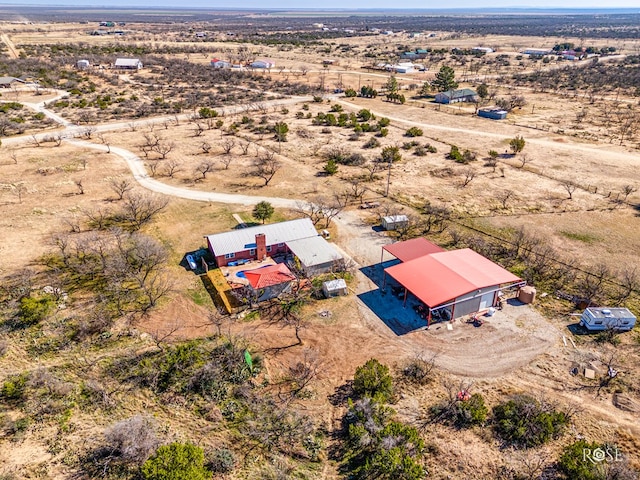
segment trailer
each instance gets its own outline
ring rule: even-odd
[[[588,307],[583,313],[580,319],[580,325],[591,331],[602,331],[610,329],[618,331],[629,331],[636,325],[636,317],[626,308],[616,307],[618,308]]]

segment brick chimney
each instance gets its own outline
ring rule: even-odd
[[[256,255],[258,260],[262,260],[266,258],[267,254],[266,249],[266,238],[263,233],[255,234],[256,251]]]

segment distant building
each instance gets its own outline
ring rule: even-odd
[[[0,77],[0,88],[11,88],[19,83],[25,83],[25,81],[21,79],[13,77]]]
[[[551,51],[551,49],[550,49],[529,48],[528,48],[522,51],[523,55],[524,54],[535,56],[541,56],[548,55]]]
[[[479,52],[487,54],[488,53],[492,53],[495,51],[491,48],[487,47],[473,47],[472,50],[473,51]]]
[[[85,59],[82,59],[77,61],[76,66],[79,69],[86,69],[90,67],[90,63],[89,61]]]
[[[140,60],[136,58],[132,59],[124,58],[117,58],[113,66],[117,69],[132,70],[138,70],[144,67]]]
[[[394,215],[382,217],[381,221],[381,225],[385,230],[389,231],[394,230],[405,227],[408,223],[408,217],[405,215]]]
[[[275,61],[274,61],[270,59],[258,59],[250,64],[251,68],[264,69],[269,69],[275,67]]]
[[[470,102],[472,103],[477,101],[477,94],[474,90],[468,89],[460,89],[458,90],[450,90],[445,92],[441,92],[435,95],[435,101],[437,103],[446,104],[464,102]]]
[[[482,108],[478,110],[478,116],[491,119],[497,120],[501,120],[507,118],[507,111],[496,107],[490,107],[486,108]]]
[[[215,58],[211,60],[211,66],[214,68],[231,68],[231,63],[229,62]]]

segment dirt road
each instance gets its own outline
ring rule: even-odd
[[[6,44],[10,58],[16,59],[19,58],[19,54],[13,43],[7,34],[2,33],[1,35],[0,33],[0,40],[4,43]]]

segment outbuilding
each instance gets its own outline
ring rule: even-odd
[[[135,58],[130,59],[128,58],[117,58],[113,66],[117,69],[132,70],[138,70],[143,68],[143,64],[139,59]]]
[[[408,223],[408,217],[405,215],[394,215],[382,217],[381,221],[381,225],[385,230],[389,231],[394,230],[405,227]]]
[[[90,63],[89,60],[83,59],[81,59],[77,61],[76,66],[79,69],[86,69],[90,67]]]
[[[325,296],[327,298],[338,296],[347,296],[348,292],[346,281],[343,279],[335,279],[333,280],[325,281],[322,285],[322,289]]]
[[[507,111],[496,107],[492,107],[490,108],[482,108],[478,110],[478,116],[491,119],[497,120],[501,120],[506,118],[508,113]]]
[[[428,311],[428,323],[434,317],[450,319],[489,309],[498,304],[500,289],[521,286],[525,284],[520,278],[488,259],[468,248],[448,251],[438,251],[438,246],[430,247],[425,243],[419,244],[414,241],[408,241],[412,243],[399,242],[394,244],[392,249],[385,245],[384,249],[400,259],[405,258],[410,259],[384,269],[385,277],[384,288],[386,288],[386,276],[392,277],[404,290],[404,300],[405,304],[409,292],[425,305]],[[414,257],[421,251],[434,251],[425,255]]]

